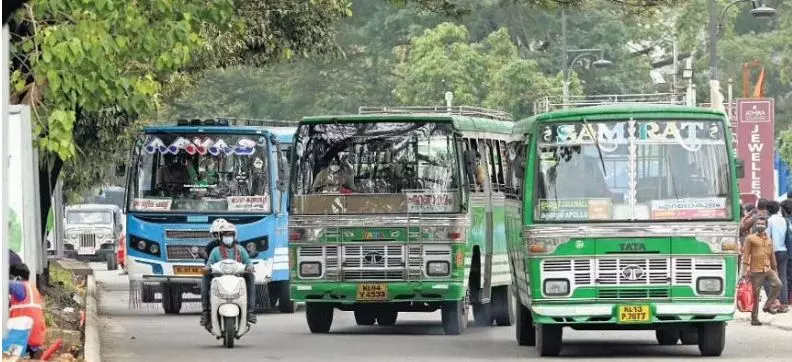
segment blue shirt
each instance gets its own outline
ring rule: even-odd
[[[207,262],[207,266],[211,266],[213,264],[225,259],[236,259],[236,253],[239,252],[241,262],[247,266],[251,265],[251,261],[249,256],[246,250],[238,244],[234,244],[234,248],[230,248],[223,245],[214,248],[209,256]],[[221,248],[227,250],[227,258],[223,258],[221,251]]]
[[[786,221],[780,214],[776,214],[768,217],[768,229],[767,233],[773,241],[773,250],[777,252],[783,252],[788,251],[785,244],[787,227]]]

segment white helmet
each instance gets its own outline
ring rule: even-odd
[[[214,220],[210,228],[210,233],[212,237],[218,238],[219,236],[220,230],[222,225],[229,224],[229,223],[226,219],[222,218],[217,218],[219,219]]]

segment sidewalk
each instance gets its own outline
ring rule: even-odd
[[[792,331],[792,310],[789,312],[782,314],[770,314],[760,311],[759,316],[760,321],[767,326],[788,331]],[[750,323],[750,312],[745,313],[736,311],[734,317],[737,322],[738,321]]]

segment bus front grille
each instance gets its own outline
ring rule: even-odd
[[[603,299],[646,299],[669,298],[670,293],[668,288],[621,288],[619,289],[602,289],[598,290],[598,298]]]
[[[200,252],[205,246],[189,245],[167,245],[166,249],[167,251],[167,260],[192,260],[201,259]]]
[[[351,281],[366,281],[395,280],[404,280],[404,270],[353,270],[351,271],[344,271],[344,280]]]
[[[211,239],[211,235],[208,230],[166,230],[165,232],[166,238],[171,239],[196,239],[207,240]]]

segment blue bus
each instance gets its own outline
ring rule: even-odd
[[[253,257],[256,270],[257,310],[278,306],[281,312],[293,314],[295,307],[289,296],[289,277],[287,215],[288,160],[296,127],[288,121],[221,119],[178,120],[176,126],[154,126],[144,128],[132,151],[127,173],[126,220],[127,271],[130,283],[130,306],[139,306],[146,303],[161,303],[166,314],[179,314],[184,301],[199,301],[205,245],[210,241],[209,226],[216,218],[224,218],[237,226],[239,241]]]

